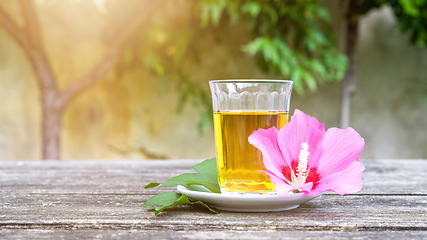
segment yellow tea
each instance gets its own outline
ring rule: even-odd
[[[216,142],[218,167],[219,182],[222,192],[265,193],[269,193],[274,192],[274,184],[269,181],[270,177],[266,174],[259,171],[265,169],[263,162],[262,153],[248,142],[248,138],[252,133],[260,128],[267,129],[274,126],[279,129],[285,125],[288,121],[288,112],[250,111],[242,112],[214,112],[215,138]]]

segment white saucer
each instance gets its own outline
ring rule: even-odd
[[[211,207],[226,211],[237,212],[266,212],[290,210],[298,207],[302,203],[314,198],[318,196],[309,196],[302,193],[298,193],[296,194],[292,193],[280,195],[268,195],[236,194],[225,194],[213,193],[202,186],[195,186],[193,185],[188,188],[178,184],[177,189],[180,193],[184,193],[190,198],[194,200],[199,200],[207,204]]]

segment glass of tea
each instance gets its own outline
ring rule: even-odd
[[[288,123],[290,100],[292,90],[293,82],[284,80],[215,80],[209,82],[213,100],[214,122],[216,148],[219,183],[221,189],[221,193],[230,194],[238,193],[275,194],[274,184],[270,182],[270,177],[266,174],[259,171],[265,169],[261,152],[248,142],[248,138],[253,132],[261,128],[266,129],[273,127],[279,129]]]

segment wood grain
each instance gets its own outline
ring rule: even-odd
[[[170,238],[203,239],[236,238],[243,239],[296,238],[341,239],[356,238],[367,239],[379,237],[390,239],[425,239],[427,235],[427,160],[386,160],[362,161],[367,168],[363,175],[364,189],[356,194],[342,196],[331,193],[326,193],[290,211],[267,213],[238,213],[226,212],[216,215],[196,206],[185,206],[173,208],[155,216],[151,208],[143,208],[143,203],[152,196],[166,190],[174,191],[174,188],[165,188],[143,189],[144,185],[150,182],[159,182],[181,173],[192,172],[191,166],[200,161],[192,160],[171,160],[125,161],[68,161],[64,162],[50,161],[0,161],[0,238],[4,239],[37,237],[42,238],[124,238],[129,239],[152,238]]]

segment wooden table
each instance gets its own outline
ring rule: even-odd
[[[241,213],[223,212],[219,214],[213,214],[202,208],[191,206],[175,207],[156,216],[150,207],[144,208],[142,203],[165,188],[143,189],[144,184],[162,181],[179,174],[192,171],[191,166],[199,162],[195,160],[167,160],[133,161],[123,161],[0,161],[0,239],[33,239],[37,238],[68,239],[86,239],[105,238],[109,239],[174,238],[197,239],[228,239],[232,238],[245,239],[305,239],[309,238],[324,239],[338,238],[387,239],[427,239],[427,160],[380,160],[362,161],[366,167],[363,177],[364,189],[356,194],[342,196],[328,193],[303,204],[299,208],[287,211],[267,213]]]

